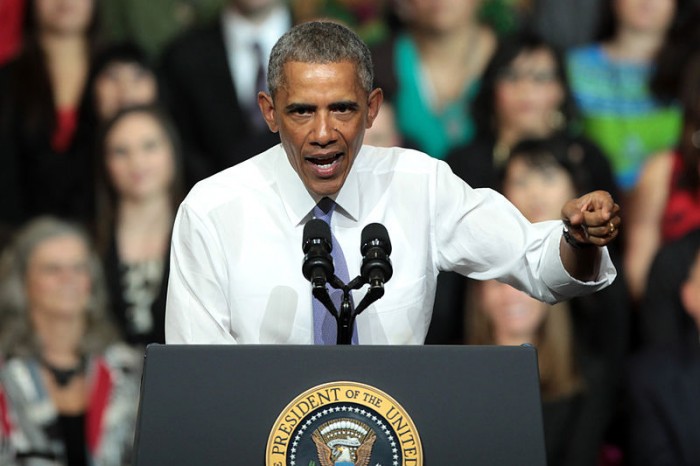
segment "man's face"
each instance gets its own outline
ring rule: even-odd
[[[362,87],[354,63],[348,62],[322,64],[289,62],[284,65],[284,85],[276,91],[274,98],[264,93],[259,93],[259,104],[270,129],[280,134],[280,139],[291,164],[308,190],[319,197],[333,195],[339,191],[348,175],[354,160],[361,147],[365,129],[370,128],[379,110],[382,100],[382,92],[378,88],[368,94]]]

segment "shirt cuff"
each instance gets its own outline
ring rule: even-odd
[[[587,294],[604,288],[610,285],[617,276],[617,272],[612,262],[607,247],[600,248],[602,253],[598,271],[595,280],[585,282],[572,277],[564,267],[560,254],[561,228],[553,229],[546,239],[547,243],[542,276],[544,282],[559,299],[570,298]]]

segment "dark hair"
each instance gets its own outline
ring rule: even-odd
[[[601,4],[601,11],[598,31],[596,35],[596,41],[601,42],[611,40],[617,32],[618,22],[615,11],[615,0],[604,0]],[[688,16],[689,10],[697,0],[676,0],[676,10],[674,16],[667,32],[667,35],[682,25],[684,18]]]
[[[94,91],[95,83],[100,74],[111,65],[116,63],[127,64],[134,64],[150,72],[157,81],[157,74],[145,51],[135,43],[128,41],[124,41],[107,46],[99,51],[94,57],[91,67],[87,82],[85,96],[83,102],[81,114],[85,116],[85,120],[91,124],[96,125],[98,120]],[[92,131],[97,131],[94,127]]]
[[[678,149],[684,163],[684,169],[679,180],[681,187],[695,193],[700,186],[700,100],[700,50],[697,50],[688,60],[682,73],[679,94],[683,108],[683,127]]]
[[[697,26],[700,22],[700,3],[695,3],[691,11],[679,19],[678,25],[669,32],[667,39],[657,55],[655,69],[651,79],[650,86],[652,93],[661,101],[667,103],[680,99],[679,91],[681,86],[681,79],[683,68],[695,52],[700,49],[700,30]]]
[[[368,93],[372,91],[374,76],[374,72],[371,54],[367,46],[356,33],[344,26],[330,21],[311,21],[297,25],[284,34],[273,47],[269,61],[268,74],[268,87],[273,98],[277,89],[284,85],[284,65],[291,61],[322,64],[348,61],[355,64],[359,81],[363,88]]]
[[[122,109],[102,126],[99,132],[96,156],[97,157],[95,182],[96,186],[96,231],[98,251],[104,256],[108,249],[111,241],[116,220],[116,209],[118,201],[118,195],[110,181],[106,166],[107,139],[115,125],[130,115],[142,113],[152,117],[162,128],[172,148],[174,160],[174,178],[170,193],[170,205],[174,212],[184,197],[184,178],[182,149],[180,138],[170,117],[158,105],[139,105]]]
[[[483,138],[491,139],[495,137],[496,129],[494,125],[494,119],[496,115],[495,102],[495,90],[501,73],[509,67],[522,54],[542,50],[550,52],[554,58],[556,77],[564,92],[564,96],[560,109],[564,119],[564,127],[568,126],[575,114],[575,107],[569,87],[564,60],[561,54],[556,47],[534,32],[527,30],[517,33],[501,41],[488,64],[480,81],[480,88],[471,105],[471,112],[475,125],[477,134]]]
[[[40,43],[39,36],[40,32],[36,12],[36,0],[26,0],[23,28],[23,48],[17,59],[13,77],[14,87],[13,91],[16,97],[18,106],[25,116],[25,128],[33,135],[44,132],[52,132],[56,124],[53,92],[46,62],[45,53]],[[86,31],[89,57],[93,56],[98,44],[99,17],[97,0],[93,0],[93,8],[92,17]]]
[[[519,142],[512,148],[510,155],[499,174],[500,187],[502,188],[507,170],[512,161],[517,159],[522,160],[530,167],[534,169],[542,170],[553,166],[565,170],[571,178],[577,196],[590,191],[591,177],[587,168],[583,165],[584,153],[581,146],[562,135],[557,135],[549,138],[537,139],[526,139]]]

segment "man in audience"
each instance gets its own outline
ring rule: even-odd
[[[186,34],[174,42],[164,54],[162,68],[166,98],[184,143],[189,184],[242,161],[275,144],[278,140],[267,129],[257,106],[257,92],[265,90],[266,66],[272,47],[280,36],[292,25],[291,13],[283,0],[231,0],[221,13],[218,22]]]

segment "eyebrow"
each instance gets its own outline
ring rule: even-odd
[[[300,103],[293,103],[285,106],[285,112],[289,113],[293,113],[302,111],[309,112],[315,111],[318,107],[316,105]],[[344,101],[334,102],[329,105],[329,110],[337,110],[341,108],[344,108],[352,110],[356,110],[359,108],[359,104],[356,101]]]
[[[330,104],[329,108],[332,110],[336,110],[342,108],[344,108],[352,110],[357,110],[359,107],[358,103],[353,101],[342,101],[338,102],[335,102],[331,104]]]
[[[285,112],[290,113],[292,113],[302,111],[312,111],[316,110],[317,107],[315,105],[299,103],[294,103],[287,105],[285,108]]]

